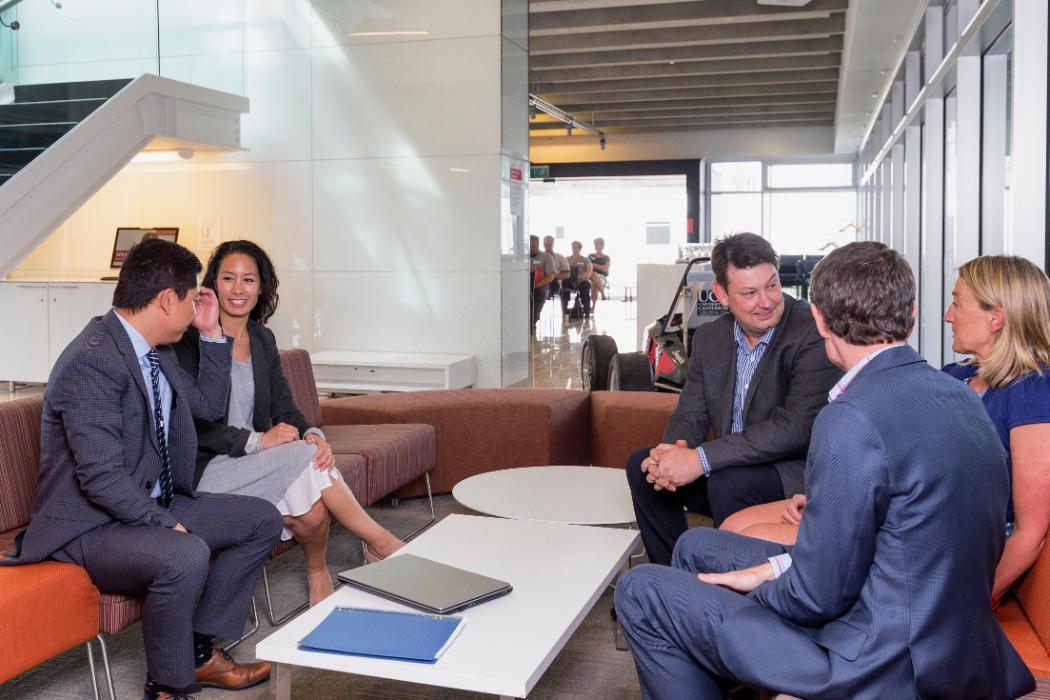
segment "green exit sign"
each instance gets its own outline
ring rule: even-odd
[[[550,177],[549,172],[550,170],[549,165],[532,165],[530,168],[530,177],[533,179],[544,179]]]

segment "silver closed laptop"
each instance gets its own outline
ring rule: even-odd
[[[440,614],[448,614],[511,593],[512,587],[509,583],[437,562],[429,559],[406,553],[394,556],[376,563],[348,570],[338,574],[339,580],[349,585],[397,602],[429,612]]]

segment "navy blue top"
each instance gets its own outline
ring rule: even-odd
[[[988,388],[981,397],[983,403],[1007,453],[1012,486],[1012,456],[1010,450],[1010,430],[1019,426],[1042,423],[1050,423],[1050,370],[1044,369],[1043,375],[1032,371],[1002,388]],[[978,371],[977,365],[965,365],[953,363],[945,366],[942,370],[955,378],[968,382]],[[1011,524],[1015,518],[1011,499],[1007,515],[1007,522]]]

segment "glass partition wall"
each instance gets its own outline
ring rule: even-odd
[[[249,47],[252,32],[266,32],[268,27],[250,25],[242,2],[215,2],[207,5],[207,23],[210,29],[225,24],[230,31],[218,35],[212,30],[204,40],[199,32],[201,4],[171,0],[73,0],[62,3],[49,0],[23,0],[0,14],[0,81],[13,84],[30,84],[135,78],[144,73],[151,73],[236,94],[245,94],[244,53]],[[68,42],[69,36],[83,36],[83,42]],[[310,18],[302,18],[307,26]]]
[[[957,358],[951,350],[951,337],[942,319],[959,266],[978,255],[1007,253],[1027,257],[1046,269],[1047,133],[1046,73],[1047,7],[1045,0],[990,0],[962,3],[949,1],[928,3],[911,36],[904,37],[898,62],[873,107],[871,120],[861,147],[859,175],[861,237],[885,242],[901,250],[912,265],[919,283],[918,326],[912,342],[935,367]],[[901,210],[904,214],[899,238],[893,228]]]

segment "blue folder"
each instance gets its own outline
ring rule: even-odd
[[[466,621],[459,617],[454,617],[347,607],[336,607],[316,628],[298,643],[301,649],[432,663],[436,662],[460,632]]]

